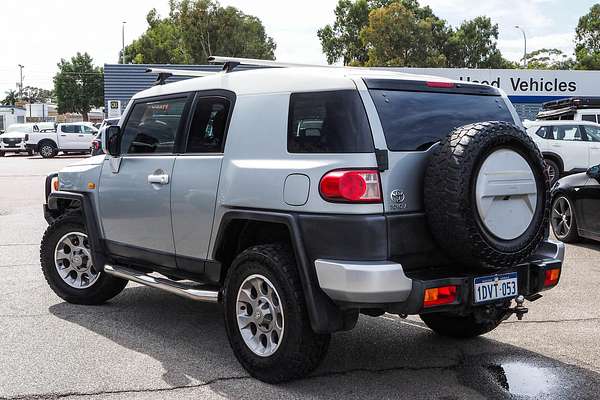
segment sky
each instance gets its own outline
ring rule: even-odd
[[[147,29],[145,17],[150,8],[156,8],[162,16],[168,14],[168,0],[1,0],[0,5],[0,98],[19,81],[19,64],[23,65],[24,85],[52,89],[52,78],[57,70],[56,64],[63,58],[69,58],[79,52],[88,52],[98,65],[116,62],[121,45],[122,21],[126,21],[125,28],[126,45]],[[485,14],[499,25],[499,47],[506,58],[517,61],[523,55],[523,36],[514,26],[522,26],[527,35],[528,51],[546,47],[558,48],[569,54],[573,52],[574,29],[580,16],[587,13],[596,0],[420,0],[421,5],[429,5],[439,17],[456,27],[464,20]],[[262,20],[268,35],[274,38],[277,44],[276,58],[281,61],[324,64],[325,60],[316,32],[320,28],[334,21],[334,10],[337,0],[220,0],[221,5],[232,5]]]

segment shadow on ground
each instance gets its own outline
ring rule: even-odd
[[[406,324],[396,319],[362,317],[354,331],[335,334],[323,365],[308,378],[278,386],[264,384],[251,378],[238,364],[229,347],[223,325],[220,306],[189,301],[144,287],[131,287],[107,305],[100,307],[77,306],[66,303],[55,304],[48,309],[54,316],[86,328],[128,349],[145,354],[161,363],[165,371],[162,377],[167,387],[205,387],[227,398],[351,398],[427,398],[450,399],[477,398],[509,398],[590,399],[597,398],[600,388],[600,375],[520,348],[485,338],[457,341],[441,338],[417,323]],[[75,368],[83,366],[64,366]]]

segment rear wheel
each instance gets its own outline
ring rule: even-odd
[[[299,276],[292,253],[288,246],[279,244],[252,246],[237,256],[228,272],[224,288],[224,313],[226,329],[230,343],[236,357],[242,365],[253,377],[269,383],[283,382],[305,376],[317,367],[325,356],[331,335],[312,332],[305,304]]]
[[[554,199],[551,208],[551,225],[556,238],[567,243],[573,243],[579,241],[579,235],[578,235],[576,218],[571,200],[565,195],[561,194]]]
[[[436,333],[442,336],[463,339],[475,337],[489,332],[493,330],[502,322],[502,316],[496,316],[485,319],[480,319],[476,318],[475,314],[469,314],[465,316],[449,313],[431,313],[419,315],[426,325]]]
[[[546,158],[547,159],[544,159],[546,170],[547,172],[550,185],[551,185],[559,179],[560,175],[560,169],[557,163],[554,161],[550,159]]]

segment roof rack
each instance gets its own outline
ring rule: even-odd
[[[213,75],[221,72],[217,71],[209,71],[187,70],[172,69],[162,68],[148,68],[144,71],[147,73],[154,73],[158,74],[157,79],[154,85],[163,85],[168,78],[172,76],[180,76],[199,77],[203,77]]]
[[[333,68],[339,68],[339,66],[323,65],[312,64],[294,63],[281,62],[270,60],[256,59],[232,57],[216,56],[212,56],[208,58],[208,62],[213,63],[224,63],[224,70],[228,72],[232,69],[239,65],[250,65],[268,67],[277,67],[281,68],[292,67],[310,67]]]
[[[554,110],[566,108],[571,107],[578,109],[591,108],[600,108],[600,97],[570,97],[572,98],[567,98],[546,102],[542,106],[544,110]]]

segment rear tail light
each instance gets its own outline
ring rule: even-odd
[[[380,185],[379,172],[375,169],[371,170],[337,170],[331,171],[323,176],[320,182],[320,193],[325,200],[335,202],[364,203],[377,203],[382,202]]]
[[[429,81],[425,83],[427,87],[436,88],[455,88],[456,85],[454,83],[450,82],[441,82],[433,81]]]
[[[544,287],[554,286],[558,283],[560,276],[560,268],[556,268],[558,269],[550,269],[545,271],[545,274]]]
[[[93,148],[96,150],[98,150],[100,147],[100,143],[98,141],[94,141],[92,144]]]
[[[52,183],[51,190],[52,191],[58,191],[59,189],[59,181],[58,177],[53,177],[51,183]]]
[[[454,303],[457,299],[457,286],[451,285],[453,286],[445,286],[433,288],[429,288],[425,290],[423,305],[425,308],[429,307],[442,305]]]

